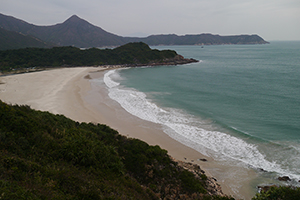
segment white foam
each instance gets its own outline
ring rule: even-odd
[[[111,75],[115,73],[115,70],[111,70],[106,73],[105,74],[103,79],[108,88],[112,88],[117,86],[121,83],[118,83],[114,81],[110,78],[110,74]]]
[[[187,114],[182,111],[173,109],[162,109],[155,104],[148,100],[146,94],[129,88],[118,88],[119,84],[110,78],[116,71],[113,70],[106,73],[103,80],[109,89],[109,97],[117,102],[128,112],[144,120],[160,124],[166,127],[166,133],[171,137],[186,145],[191,147],[197,150],[201,150],[201,153],[208,152],[213,152],[212,156],[218,159],[223,159],[230,158],[243,163],[254,168],[261,168],[267,171],[274,172],[284,175],[292,173],[286,169],[282,169],[281,165],[273,161],[269,161],[258,149],[256,145],[248,143],[241,139],[218,131],[213,131],[204,129],[205,125],[197,118]],[[300,179],[300,176],[291,174],[291,177]]]

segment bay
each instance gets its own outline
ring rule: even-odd
[[[268,178],[274,179],[279,176],[289,176],[294,179],[293,184],[297,185],[300,178],[300,90],[300,42],[278,42],[274,41],[267,45],[231,45],[209,46],[156,46],[152,49],[172,49],[184,57],[197,59],[201,61],[193,64],[178,66],[165,66],[133,68],[122,70],[109,71],[104,78],[109,90],[109,94],[111,98],[119,102],[128,112],[146,120],[162,124],[165,128],[165,132],[175,139],[184,143],[200,152],[219,160],[232,160],[232,164],[240,164],[257,170],[264,169],[267,173]]]

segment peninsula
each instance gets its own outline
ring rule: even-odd
[[[119,65],[122,67],[136,67],[145,66],[168,65],[174,65],[191,63],[199,61],[192,59],[188,59],[176,53],[176,51],[170,50],[164,50],[160,51],[155,49],[151,49],[147,44],[140,42],[136,43],[131,43],[112,49],[104,49],[92,48],[83,50],[76,47],[54,47],[50,49],[48,48],[30,48],[0,51],[0,72],[23,69],[41,68],[66,67],[114,65]]]

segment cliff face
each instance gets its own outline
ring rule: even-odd
[[[265,44],[267,42],[257,35],[247,35],[223,36],[208,34],[189,35],[179,36],[174,34],[166,35],[152,35],[144,38],[130,37],[123,37],[108,32],[99,27],[93,25],[75,15],[72,16],[64,22],[62,23],[50,26],[37,26],[16,18],[0,14],[0,25],[3,29],[33,36],[48,43],[52,43],[61,46],[73,46],[86,48],[93,47],[113,46],[117,46],[132,42],[143,42],[149,45],[207,45],[230,44]]]

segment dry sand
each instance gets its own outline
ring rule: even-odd
[[[76,68],[66,68],[23,74],[6,76],[0,77],[0,99],[7,103],[23,105],[30,105],[31,108],[44,111],[48,111],[55,114],[62,114],[76,121],[83,122],[92,122],[106,124],[115,129],[121,134],[130,137],[140,139],[152,145],[158,145],[162,148],[167,150],[170,155],[176,159],[188,162],[192,162],[198,164],[205,170],[207,174],[216,178],[221,186],[225,194],[229,194],[236,198],[251,199],[255,192],[250,186],[251,177],[257,176],[252,170],[248,170],[241,167],[228,167],[210,158],[204,156],[200,153],[176,141],[163,132],[161,125],[142,120],[126,112],[119,104],[108,97],[108,92],[103,82],[104,68],[78,67]],[[206,158],[208,162],[199,161],[200,158]],[[97,84],[92,84],[91,80],[98,80]]]

